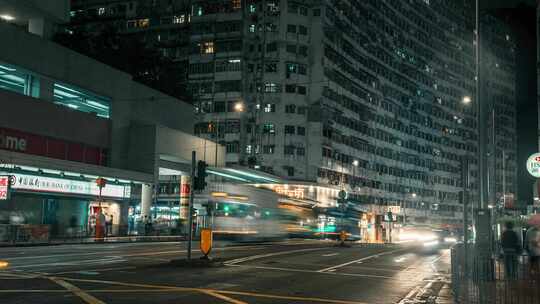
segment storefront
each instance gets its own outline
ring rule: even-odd
[[[97,176],[81,172],[65,171],[18,165],[3,165],[0,169],[0,176],[9,180],[9,189],[6,198],[0,201],[0,225],[47,225],[50,237],[85,236],[91,236],[95,230],[96,218],[100,212],[104,213],[107,223],[107,231],[109,235],[126,234],[128,227],[127,219],[129,204],[132,199],[132,192],[134,188],[140,187],[140,182],[112,177],[105,177],[106,185],[100,189],[96,182]],[[101,171],[108,171],[104,167]]]

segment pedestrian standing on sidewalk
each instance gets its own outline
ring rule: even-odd
[[[526,242],[527,250],[529,254],[529,269],[532,276],[540,276],[540,230],[537,226],[533,226],[528,229],[526,236]]]
[[[504,257],[505,275],[506,278],[515,279],[517,278],[518,256],[521,252],[521,245],[517,233],[513,230],[514,226],[512,222],[505,222],[505,228],[506,228],[501,237],[501,245],[503,252]]]

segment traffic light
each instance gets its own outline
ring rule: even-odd
[[[206,171],[207,165],[204,161],[198,161],[197,166],[197,173],[195,178],[194,189],[195,190],[203,190],[206,188],[207,184],[205,180],[207,175]]]

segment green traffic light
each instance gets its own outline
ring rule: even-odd
[[[227,212],[230,210],[230,207],[227,205],[224,206],[224,211]]]

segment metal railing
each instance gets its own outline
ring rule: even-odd
[[[83,226],[61,227],[57,225],[28,225],[0,224],[0,246],[24,245],[41,244],[85,243],[91,243],[96,242],[94,229]],[[123,242],[146,241],[169,241],[184,240],[185,236],[183,232],[176,229],[160,227],[155,227],[149,228],[144,225],[136,225],[130,229],[125,225],[111,225],[104,228],[104,238],[97,241],[104,242]]]
[[[524,254],[503,255],[499,256],[482,257],[475,254],[474,250],[471,250],[467,260],[464,255],[463,245],[458,245],[451,249],[451,261],[452,289],[456,303],[465,304],[540,304],[540,268],[538,263],[531,263],[530,257]]]

